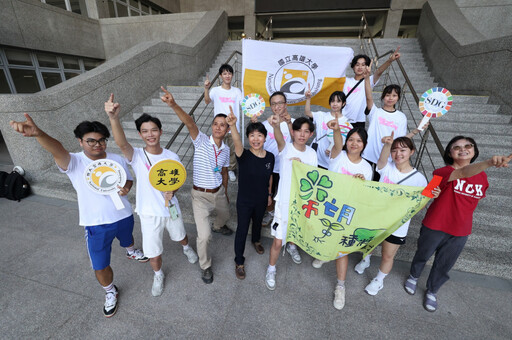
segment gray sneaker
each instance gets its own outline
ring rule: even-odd
[[[302,260],[299,252],[297,248],[291,248],[288,244],[286,247],[286,251],[291,255],[292,259],[295,264],[301,264],[302,262]]]
[[[163,291],[164,285],[165,274],[161,274],[159,275],[155,274],[154,277],[154,279],[152,287],[152,295],[156,297],[161,295]]]
[[[184,254],[187,258],[190,263],[196,263],[198,260],[198,256],[192,247],[189,246],[189,248],[185,250],[184,248],[183,251]]]
[[[275,282],[276,271],[269,271],[267,270],[265,282],[266,283],[266,287],[270,290],[275,290],[275,288],[276,280]]]
[[[272,223],[272,222],[274,218],[274,212],[272,211],[267,211],[264,216],[262,222],[262,226],[267,226]]]

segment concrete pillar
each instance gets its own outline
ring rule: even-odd
[[[384,33],[383,38],[397,38],[398,36],[400,24],[403,12],[403,9],[390,9],[387,14],[386,21],[384,28]]]
[[[92,19],[109,18],[108,5],[108,4],[107,0],[80,0],[83,1],[87,12],[87,16]]]
[[[247,38],[255,39],[256,35],[256,17],[253,12],[253,14],[249,14],[244,16],[244,31],[246,35]]]

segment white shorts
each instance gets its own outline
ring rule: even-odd
[[[141,222],[141,229],[143,241],[143,249],[145,256],[152,258],[161,255],[163,251],[163,234],[164,228],[166,228],[172,241],[180,241],[187,237],[182,219],[180,215],[176,220],[172,220],[170,217],[148,216],[139,215]]]
[[[283,216],[281,207],[282,205],[277,202],[276,203],[274,217],[273,221],[271,225],[271,235],[278,239],[282,240],[286,240],[287,231],[288,213],[288,209],[285,210],[285,215]],[[277,227],[274,229],[275,224],[277,223]],[[288,204],[286,204],[286,207],[288,207]]]

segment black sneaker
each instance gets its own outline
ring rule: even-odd
[[[202,271],[202,279],[204,283],[209,284],[213,282],[213,272],[211,267],[208,268]]]
[[[103,310],[104,316],[108,318],[112,317],[116,312],[117,310],[117,300],[119,295],[119,291],[115,285],[114,286],[114,287],[116,291],[107,293],[105,297],[105,302]]]
[[[231,229],[230,229],[225,225],[218,229],[216,229],[212,228],[212,231],[217,233],[221,233],[223,235],[228,236],[234,233],[233,232]]]

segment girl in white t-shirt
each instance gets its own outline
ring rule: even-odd
[[[371,65],[365,72],[365,86],[367,106],[365,112],[369,117],[368,138],[368,144],[363,153],[363,157],[370,162],[374,164],[378,162],[383,146],[382,139],[387,136],[393,133],[396,138],[404,136],[411,138],[420,131],[416,129],[407,134],[407,119],[405,114],[395,108],[395,106],[400,98],[401,94],[401,89],[399,85],[394,84],[386,86],[381,94],[382,108],[377,108],[373,101],[370,80],[370,75]],[[378,180],[378,175],[374,174],[374,180]]]
[[[372,174],[372,169],[370,164],[360,156],[361,155],[367,143],[367,134],[364,128],[353,128],[347,135],[345,145],[343,145],[339,125],[336,120],[332,120],[328,123],[328,127],[333,130],[334,140],[334,145],[330,153],[330,160],[328,170],[338,173],[349,175],[365,180],[371,180]],[[333,304],[336,309],[343,309],[345,302],[345,282],[348,265],[348,256],[342,256],[336,260],[337,283],[334,294],[334,299]],[[319,268],[326,262],[321,260],[315,259],[312,264],[313,267]]]
[[[328,122],[334,119],[338,120],[339,127],[338,131],[342,136],[344,140],[352,127],[347,118],[348,117],[343,116],[342,111],[346,103],[346,94],[340,91],[336,91],[331,94],[329,98],[329,104],[331,108],[330,112],[319,111],[313,112],[311,110],[311,100],[312,94],[308,84],[308,89],[305,93],[306,98],[305,111],[306,116],[312,118],[315,125],[316,137],[313,143],[317,143],[317,149],[318,165],[322,168],[327,169],[329,165],[329,155],[334,144],[332,130],[327,127]]]
[[[393,132],[391,135],[382,138],[383,147],[377,165],[377,170],[380,175],[380,182],[387,183],[423,187],[427,186],[427,181],[424,176],[413,167],[410,162],[410,157],[415,153],[415,148],[411,139],[407,137],[399,137],[393,141]],[[401,245],[405,243],[410,221],[406,222],[382,242],[382,256],[378,274],[366,287],[365,290],[369,295],[376,295],[383,287],[383,280],[391,271],[396,253]],[[371,254],[369,254],[355,266],[355,271],[361,274],[369,267]],[[439,186],[432,191],[435,199],[439,195],[440,191]],[[392,160],[388,161],[390,154]]]

